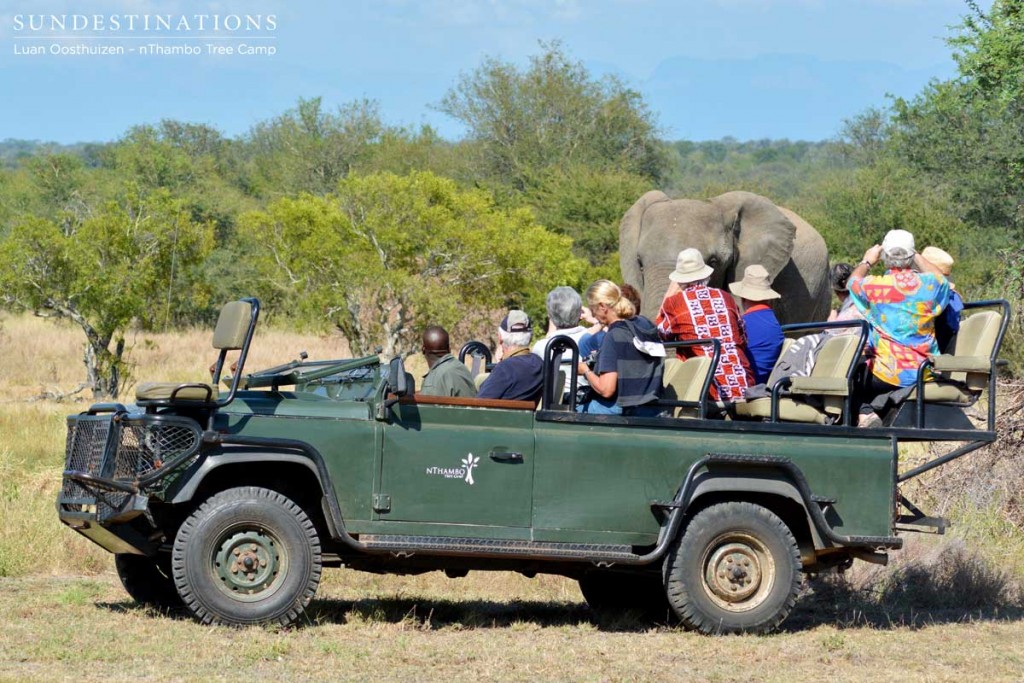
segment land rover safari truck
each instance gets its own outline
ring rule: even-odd
[[[863,369],[865,329],[815,325],[825,338],[811,375],[780,380],[765,397],[729,407],[708,398],[718,349],[714,339],[675,343],[708,346],[708,355],[666,362],[662,418],[577,414],[573,392],[563,393],[565,372],[575,384],[577,349],[572,340],[558,336],[546,346],[544,394],[541,403],[417,396],[401,359],[300,360],[246,375],[244,366],[260,311],[257,299],[242,299],[224,307],[212,339],[219,354],[212,382],[139,384],[133,404],[101,403],[67,419],[66,465],[56,509],[63,523],[114,554],[117,571],[127,592],[142,604],[183,607],[203,623],[288,625],[298,619],[315,595],[324,566],[402,575],[443,570],[450,578],[485,570],[559,574],[577,580],[588,604],[600,611],[635,609],[674,616],[685,626],[705,633],[770,632],[784,620],[797,598],[803,573],[848,566],[856,559],[882,563],[902,543],[901,532],[912,529],[942,530],[945,522],[925,514],[900,495],[900,483],[995,440],[995,368],[1010,309],[1004,300],[968,304],[954,352],[927,360],[934,381],[922,381],[878,429],[855,428],[856,393]],[[958,447],[907,472],[899,469],[898,444],[905,441],[950,442]],[[988,416],[979,423],[963,411],[986,392]],[[487,366],[486,349],[475,343],[463,360]],[[237,371],[221,380],[228,352],[238,351]],[[809,325],[787,327],[789,337],[807,334]]]

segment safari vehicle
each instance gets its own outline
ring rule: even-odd
[[[797,598],[802,573],[849,566],[855,559],[884,563],[905,528],[943,530],[944,521],[928,517],[900,496],[899,483],[995,440],[995,360],[1010,313],[1004,301],[969,304],[954,355],[936,357],[931,364],[940,381],[923,384],[882,429],[853,428],[853,397],[865,331],[835,335],[826,342],[810,377],[797,377],[775,387],[770,397],[725,421],[707,397],[716,356],[667,361],[665,403],[671,417],[594,416],[574,412],[572,394],[563,405],[558,363],[564,350],[577,355],[575,343],[563,336],[548,343],[544,396],[539,406],[526,402],[418,396],[400,358],[382,365],[376,356],[326,361],[301,360],[246,375],[243,370],[260,309],[255,298],[227,304],[212,339],[220,353],[212,384],[141,384],[132,407],[108,402],[68,418],[65,471],[57,508],[62,522],[111,552],[126,591],[141,604],[184,607],[203,623],[288,625],[298,619],[315,595],[323,567],[344,567],[376,573],[412,574],[440,570],[455,578],[475,569],[558,574],[576,579],[587,602],[598,611],[637,609],[678,618],[685,626],[705,633],[770,632],[782,622]],[[897,445],[904,441],[967,442],[939,458],[899,475]],[[984,391],[989,394],[987,422],[976,426],[962,411]],[[218,388],[228,351],[239,350],[237,369],[223,394]],[[801,400],[817,395],[817,406]]]

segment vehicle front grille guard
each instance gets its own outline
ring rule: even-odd
[[[201,429],[195,421],[183,417],[153,414],[132,414],[121,404],[95,404],[87,412],[68,418],[64,483],[61,496],[62,504],[87,503],[89,495],[104,499],[114,496],[110,502],[115,506],[120,494],[136,494],[155,483],[197,455],[201,442]]]

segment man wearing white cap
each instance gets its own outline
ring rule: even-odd
[[[880,422],[878,412],[888,407],[888,392],[915,385],[919,366],[929,356],[939,352],[934,329],[935,318],[948,306],[950,294],[949,283],[938,268],[915,252],[914,235],[904,230],[890,230],[881,244],[867,250],[849,278],[848,287],[855,306],[862,312],[870,325],[869,342],[875,353],[872,365],[872,391],[876,399],[862,407],[860,425],[871,426]],[[884,261],[887,269],[884,275],[868,276],[868,272],[880,260]]]
[[[745,267],[743,280],[729,284],[730,291],[740,299],[743,310],[743,320],[746,334],[748,355],[754,375],[754,381],[759,384],[766,383],[780,355],[784,341],[784,336],[780,323],[768,302],[782,296],[771,288],[771,280],[768,272],[763,266],[755,264]]]

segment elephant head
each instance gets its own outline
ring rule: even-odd
[[[669,282],[668,275],[674,270],[676,257],[681,250],[690,247],[699,249],[714,271],[710,284],[719,288],[741,278],[746,265],[759,264],[767,269],[773,280],[773,286],[783,294],[779,318],[784,322],[815,319],[828,311],[827,249],[817,232],[793,213],[794,221],[768,199],[749,192],[729,192],[705,201],[682,199],[672,200],[662,192],[653,191],[645,194],[627,211],[620,226],[620,263],[624,280],[642,292],[642,313],[650,318],[656,315]]]

